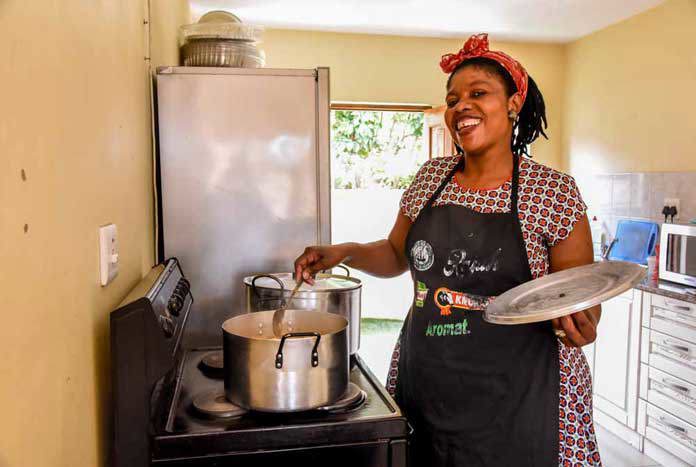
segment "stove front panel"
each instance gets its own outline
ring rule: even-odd
[[[382,440],[369,443],[357,443],[340,445],[334,444],[315,447],[249,452],[235,452],[217,456],[170,460],[154,461],[153,466],[172,467],[268,467],[305,465],[305,466],[352,467],[406,467],[406,440]]]

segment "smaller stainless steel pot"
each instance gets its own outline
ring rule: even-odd
[[[251,410],[270,412],[291,412],[307,410],[327,405],[339,399],[348,388],[349,370],[349,360],[347,331],[348,321],[340,315],[306,310],[285,310],[283,335],[280,339],[274,336],[272,323],[274,310],[240,315],[229,319],[223,323],[224,384],[227,399],[239,406]]]
[[[350,276],[349,270],[344,266],[338,265],[346,270],[346,275],[328,274],[317,274],[314,286],[304,283],[288,306],[295,309],[313,310],[341,315],[347,319],[349,324],[349,331],[350,353],[354,354],[359,350],[360,340],[361,292],[362,285],[360,280]],[[294,275],[290,273],[278,273],[276,274],[262,274],[254,276],[245,277],[244,282],[246,289],[246,312],[255,312],[279,308],[288,299],[295,284]]]

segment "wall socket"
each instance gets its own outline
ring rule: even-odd
[[[681,212],[680,205],[680,199],[678,198],[664,198],[664,205],[669,207],[673,206],[677,208],[677,213],[674,218],[675,221],[679,219],[680,217]]]

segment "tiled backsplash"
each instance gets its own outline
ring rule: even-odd
[[[576,180],[582,196],[588,207],[588,217],[591,221],[595,216],[601,224],[609,242],[613,236],[619,219],[631,219],[650,220],[661,224],[665,220],[661,213],[665,198],[679,198],[680,204],[679,219],[674,223],[686,223],[696,217],[696,172],[651,172],[649,173],[630,173],[577,176]]]

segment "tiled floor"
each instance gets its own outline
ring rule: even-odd
[[[596,426],[597,439],[603,464],[603,467],[647,467],[660,466],[660,464],[640,452],[635,448],[600,426]]]

